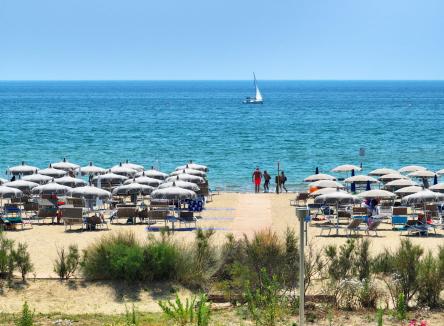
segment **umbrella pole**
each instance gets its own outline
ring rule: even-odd
[[[337,225],[336,232],[338,236],[339,234],[339,202],[337,202],[336,204],[337,212],[336,210],[337,218]]]

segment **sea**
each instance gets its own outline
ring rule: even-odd
[[[190,160],[209,166],[210,187],[228,191],[252,191],[251,174],[257,166],[275,176],[278,168],[287,174],[287,187],[290,191],[304,189],[303,178],[314,173],[317,166],[321,172],[329,173],[332,168],[341,164],[363,164],[363,174],[377,167],[399,168],[405,165],[418,164],[433,170],[444,168],[444,81],[263,81],[258,82],[264,98],[264,105],[246,105],[241,103],[245,97],[254,95],[253,81],[0,81],[0,176],[4,178],[7,168],[23,162],[42,168],[65,157],[70,161],[84,166],[90,163],[107,168],[127,160],[149,167],[154,166],[167,173]]]

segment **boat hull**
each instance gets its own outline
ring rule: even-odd
[[[244,99],[243,104],[263,104],[263,101],[261,100],[245,100]]]

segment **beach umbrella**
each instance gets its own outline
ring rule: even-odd
[[[54,183],[55,182],[59,184],[71,187],[76,187],[88,185],[86,184],[88,183],[83,180],[84,179],[74,178],[70,176],[65,176],[63,177],[54,179]]]
[[[410,186],[417,186],[417,183],[409,179],[396,179],[385,184],[384,188],[387,189],[397,189]]]
[[[34,174],[25,176],[21,178],[21,180],[30,181],[41,185],[50,182],[54,178],[46,175],[44,175],[37,173],[39,174]]]
[[[8,182],[10,181],[2,178],[0,178],[0,185],[4,185],[3,184]]]
[[[197,176],[202,177],[206,177],[206,173],[202,171],[193,169],[184,169],[182,170],[177,170],[170,173],[170,176],[175,176],[179,174],[188,174]]]
[[[172,186],[172,187],[154,190],[151,194],[151,198],[154,199],[161,199],[178,200],[193,199],[197,197],[196,193],[193,191],[182,188],[176,186]]]
[[[331,170],[333,172],[348,172],[359,171],[362,169],[358,166],[349,164],[344,164],[346,165],[340,165],[336,167]]]
[[[315,172],[315,174],[319,174],[319,169],[320,168],[316,167]]]
[[[53,163],[51,164],[53,168],[66,171],[69,172],[69,171],[73,171],[79,168],[80,166],[78,165],[67,161],[66,158],[63,158],[63,160],[59,162]]]
[[[98,184],[103,182],[108,183],[113,183],[118,182],[122,183],[126,180],[129,179],[125,176],[109,172],[105,174],[96,176],[92,178],[93,183]]]
[[[20,190],[19,189],[5,186],[0,186],[0,198],[20,198],[23,194],[24,193]]]
[[[381,176],[386,174],[399,173],[399,172],[393,169],[385,168],[378,168],[368,173],[368,175],[373,176]]]
[[[444,183],[439,183],[434,185],[430,187],[429,186],[429,190],[437,192],[444,192]]]
[[[308,185],[309,188],[344,188],[344,186],[340,183],[336,181],[332,180],[319,180],[314,182],[313,182]]]
[[[64,176],[68,173],[67,172],[63,170],[53,168],[51,164],[50,163],[49,167],[38,171],[38,173],[44,175],[52,177],[57,178]]]
[[[317,190],[309,194],[311,195],[308,196],[313,197],[318,197],[318,196],[327,194],[338,191],[339,190],[336,188],[324,188]],[[339,191],[340,192],[344,192],[346,191],[340,190]]]
[[[423,188],[419,186],[415,185],[413,186],[409,186],[401,188],[395,191],[396,194],[403,195],[407,195],[419,192],[423,190]]]
[[[426,170],[426,168],[421,166],[415,165],[408,165],[410,166],[405,166],[399,169],[398,168],[398,172],[403,173],[409,173],[424,170]]]
[[[394,173],[392,173],[383,175],[379,177],[379,180],[383,182],[389,182],[394,180],[403,179],[407,179],[409,178],[404,175],[403,175],[398,172]]]
[[[370,191],[371,189],[371,184],[369,180],[368,180],[366,184],[366,191]]]
[[[434,178],[436,174],[437,173],[427,170],[419,170],[421,171],[417,171],[407,174],[411,177],[420,178]]]
[[[333,176],[326,174],[319,173],[319,174],[310,175],[303,180],[306,182],[312,182],[322,180],[335,180],[337,179]]]
[[[164,181],[168,176],[168,174],[162,172],[154,169],[152,168],[153,169],[143,171],[136,174],[137,177],[144,176]]]
[[[199,164],[193,163],[191,160],[188,164],[177,167],[176,170],[181,170],[189,168],[192,169],[199,170],[204,172],[208,172],[209,170],[207,166]]]
[[[437,174],[435,174],[433,183],[434,185],[438,184],[438,178]]]
[[[143,176],[132,179],[129,179],[124,182],[124,184],[129,184],[133,182],[136,182],[140,184],[147,185],[153,187],[157,187],[164,182],[161,180]]]
[[[132,178],[133,177],[134,177],[137,172],[137,171],[131,168],[123,166],[123,165],[121,162],[119,165],[115,166],[110,169],[110,172],[116,174]]]
[[[176,186],[185,189],[190,190],[196,192],[200,190],[199,186],[194,183],[190,182],[183,181],[179,180],[177,180],[173,182],[167,182],[160,185],[159,185],[158,189],[162,189],[171,187]]]
[[[444,175],[444,169],[440,169],[442,170],[438,170],[436,173],[439,175]]]
[[[29,175],[35,173],[37,173],[38,168],[33,166],[26,165],[24,161],[22,161],[21,165],[15,166],[8,169],[8,172],[13,175]]]
[[[190,182],[198,184],[202,184],[206,182],[205,181],[203,178],[197,176],[186,174],[178,174],[180,175],[170,177],[166,179],[167,182],[171,182],[179,180]]]
[[[364,175],[357,175],[345,179],[344,182],[347,183],[366,184],[367,182],[374,183],[378,183],[380,182],[376,179],[370,176]]]
[[[385,190],[375,189],[373,190],[365,191],[358,194],[358,197],[362,198],[371,199],[394,199],[396,198],[396,194],[393,193]]]
[[[356,185],[353,181],[353,183],[351,183],[351,192],[354,193],[356,192]]]
[[[351,172],[351,176],[355,176],[355,171],[354,168]]]
[[[422,204],[429,203],[444,200],[444,194],[439,193],[431,191],[427,189],[425,189],[413,194],[404,197],[401,202],[404,204],[419,204],[424,203]]]
[[[45,194],[53,195],[51,194],[60,195],[65,195],[69,194],[72,190],[72,188],[53,182],[43,185],[41,185],[32,189],[32,193],[41,195]]]
[[[145,195],[149,195],[154,189],[153,187],[146,185],[140,184],[136,182],[133,182],[133,183],[122,185],[115,188],[114,189],[112,193],[114,195],[126,196],[129,195],[138,195],[140,194]]]
[[[111,198],[111,193],[103,189],[98,188],[93,186],[84,186],[82,187],[78,187],[73,189],[71,195],[72,196],[77,198],[92,199],[107,199]]]
[[[137,172],[143,171],[144,169],[144,167],[142,165],[131,163],[127,160],[125,160],[127,161],[120,166],[128,168],[135,170]]]
[[[9,182],[4,184],[5,186],[18,189],[22,191],[29,191],[34,188],[40,185],[34,182],[23,180],[17,180],[15,181]]]
[[[78,170],[82,176],[88,175],[92,175],[94,176],[107,173],[106,172],[106,169],[93,165],[92,161],[91,163],[90,161],[89,165],[82,167],[81,166]]]

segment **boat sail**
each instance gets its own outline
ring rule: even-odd
[[[245,104],[263,104],[263,98],[256,81],[255,73],[253,71],[254,81],[254,82],[256,93],[254,98],[250,97],[248,97],[242,102]]]

